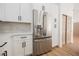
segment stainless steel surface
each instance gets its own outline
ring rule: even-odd
[[[35,36],[39,36],[40,37],[40,36],[46,36],[47,35],[47,12],[45,11],[45,7],[43,6],[44,7],[44,10],[41,10],[40,13],[39,13],[40,15],[38,16],[38,11],[37,10],[33,10],[33,34],[35,38]],[[39,24],[40,23],[38,19],[39,17],[42,17],[40,18],[41,21],[41,24]],[[42,19],[41,18],[42,18]]]
[[[52,37],[47,34],[47,12],[45,12],[45,6],[43,11],[42,9],[43,14],[42,12],[41,16],[43,16],[39,19],[41,20],[42,17],[42,24],[38,24],[39,21],[37,21],[38,19],[37,20],[38,16],[38,11],[36,9],[33,13],[33,55],[39,55],[47,52],[51,50],[52,48],[52,40],[51,39]],[[36,19],[36,17],[37,17],[37,18]]]
[[[52,42],[51,38],[46,38],[44,39],[40,39],[34,40],[34,49],[33,47],[34,51],[33,49],[33,55],[40,55],[47,52],[51,51],[52,47]]]

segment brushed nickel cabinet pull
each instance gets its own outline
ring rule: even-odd
[[[19,20],[19,15],[18,17],[18,22]]]
[[[28,38],[26,37],[20,37],[23,39],[24,38]]]
[[[26,47],[26,42],[22,42],[22,48]]]
[[[18,21],[21,21],[21,16],[18,16]]]
[[[20,19],[19,19],[21,22],[21,15],[20,17],[19,15]]]
[[[22,16],[20,16],[20,22],[22,20]]]

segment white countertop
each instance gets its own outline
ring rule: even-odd
[[[11,36],[22,35],[31,35],[33,34],[29,32],[27,33],[0,33],[0,45],[4,44],[3,43],[8,41],[8,40]]]

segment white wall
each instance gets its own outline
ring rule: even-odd
[[[73,10],[74,14],[73,12],[74,18],[73,22],[75,22],[73,23],[79,22],[79,3],[75,3],[74,6],[74,12]]]
[[[59,8],[57,4],[52,4],[50,8],[51,9],[50,13],[52,13],[50,15],[52,16],[50,16],[52,23],[51,22],[52,28],[52,42],[53,44],[52,45],[53,47],[59,45],[59,39],[60,41],[59,36],[59,19],[60,21],[59,16]],[[55,29],[55,25],[56,23],[56,28]],[[56,22],[55,21],[56,18]]]
[[[72,17],[71,22],[71,42],[73,42],[73,10],[74,4],[72,3],[61,3],[60,6],[60,48],[62,45],[62,22],[63,18],[62,20],[62,14],[68,15],[68,16]]]
[[[61,14],[65,14],[71,16],[73,16],[73,4],[71,3],[61,3],[60,5],[61,11],[60,9]]]

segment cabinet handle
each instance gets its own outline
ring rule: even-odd
[[[20,19],[19,19],[21,22],[21,15],[20,17],[19,15]]]
[[[22,18],[20,15],[20,20],[21,22]]]
[[[21,21],[21,16],[18,16],[18,21]]]
[[[26,37],[20,37],[23,39],[24,38],[28,38]]]
[[[19,20],[19,15],[18,17],[18,22]]]
[[[20,22],[22,20],[22,16],[20,16]]]
[[[22,42],[22,48],[26,47],[26,42]]]

